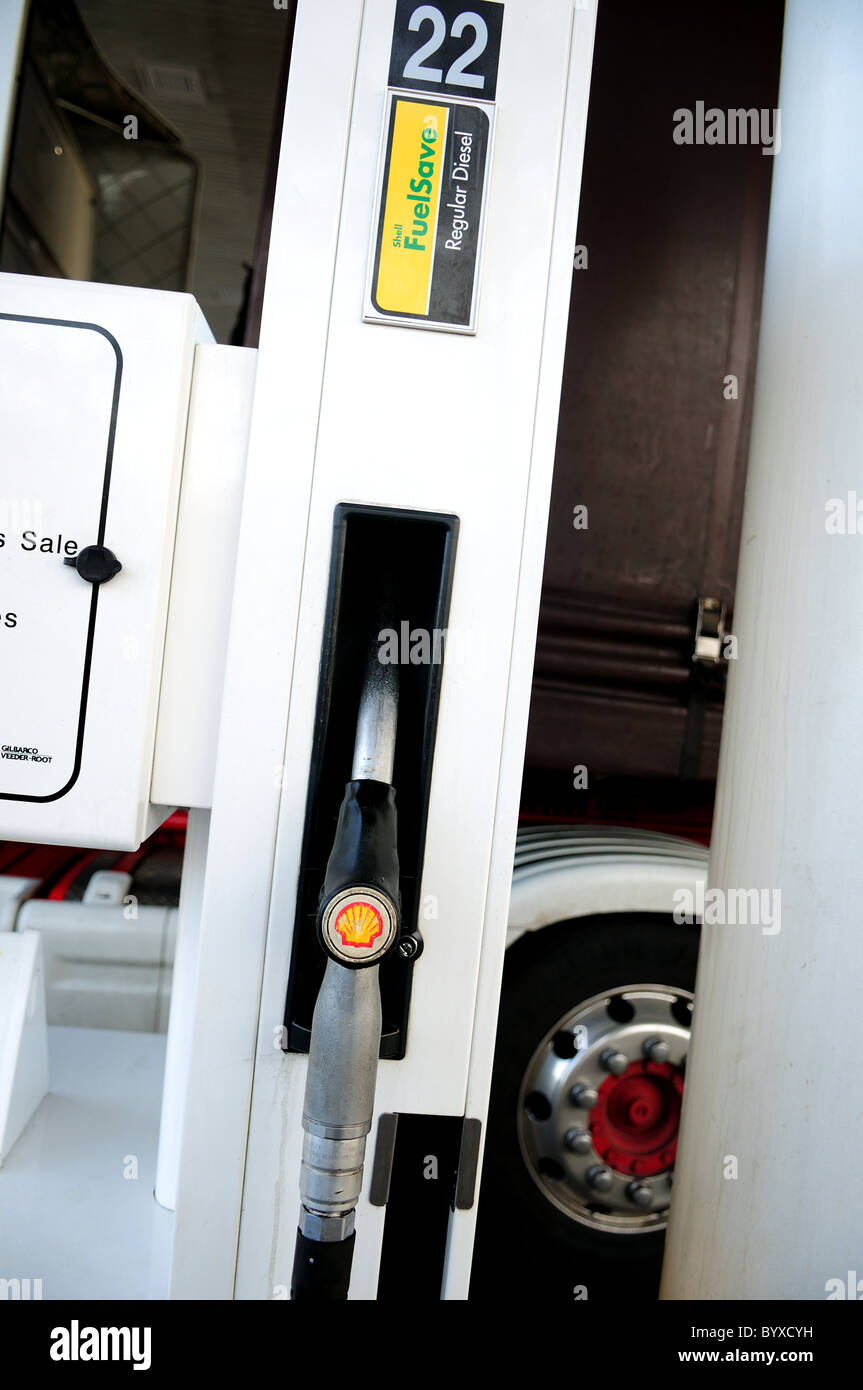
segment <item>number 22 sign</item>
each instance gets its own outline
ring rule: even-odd
[[[429,91],[493,102],[495,98],[504,4],[483,0],[438,0],[437,4],[418,3],[414,0],[397,0],[388,86]]]

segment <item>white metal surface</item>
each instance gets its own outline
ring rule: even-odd
[[[831,1281],[860,1266],[863,1196],[857,1162],[861,1132],[860,1093],[863,865],[858,838],[863,746],[858,694],[863,680],[863,569],[856,513],[863,417],[863,183],[854,175],[863,141],[863,10],[855,0],[788,0],[781,76],[782,152],[775,160],[748,483],[735,611],[739,658],[730,665],[709,883],[717,890],[754,889],[781,893],[781,930],[768,936],[755,924],[704,927],[662,1296],[668,1299],[825,1299]],[[847,522],[832,534],[826,523],[831,514]]]
[[[30,1280],[31,1297],[54,1299],[142,1300],[166,1298],[172,1217],[153,1199],[156,1147],[165,1040],[162,1036],[69,1028],[49,1028],[50,1091],[8,1158],[0,1176],[0,1228],[3,1234],[0,1256],[0,1278]],[[33,1294],[34,1280],[41,1280],[40,1295]]]
[[[360,12],[357,0],[331,0],[326,12],[306,3],[299,6],[295,43],[311,60],[294,64],[287,96],[285,127],[307,129],[308,112],[315,111],[315,159],[303,162],[301,174],[283,159],[275,197],[272,243],[281,253],[269,259],[220,731],[202,922],[172,1277],[175,1297],[231,1298],[250,1096],[294,643],[305,542],[308,496],[320,408],[320,394]],[[309,236],[308,208],[315,208],[315,235]],[[326,100],[321,100],[321,73],[326,72]],[[304,772],[295,767],[288,775],[304,781]]]
[[[156,804],[207,807],[212,803],[214,771],[244,479],[250,415],[257,356],[255,350],[201,343],[196,349],[183,471],[150,800]]]
[[[49,1023],[57,1025],[163,1033],[167,1028],[178,911],[172,908],[32,899],[19,912],[18,931],[38,932],[44,943],[45,988]]]
[[[156,1185],[156,1199],[171,1211],[175,1208],[193,1026],[201,920],[201,906],[207,858],[207,847],[210,818],[209,812],[193,809],[189,813],[183,864],[180,903],[177,915],[177,939],[171,989]]]
[[[0,937],[0,1167],[42,1100],[48,1086],[48,1058],[41,942],[37,933],[7,933]]]
[[[4,510],[0,555],[5,619],[0,629],[4,668],[17,674],[0,692],[0,838],[118,848],[134,848],[167,814],[149,805],[155,727],[194,344],[211,336],[194,301],[189,296],[0,274],[0,403],[6,443],[0,469]],[[100,588],[94,618],[93,587],[63,562],[99,540],[104,517],[104,542],[124,568]]]
[[[476,339],[362,323],[362,307],[393,12],[392,0],[342,0],[326,9],[300,4],[273,235],[281,253],[271,265],[265,304],[203,914],[198,998],[178,1199],[174,1296],[268,1298],[289,1284],[295,1229],[305,1058],[281,1053],[280,1042],[335,504],[348,501],[456,512],[461,522],[421,892],[437,904],[415,978],[407,1059],[380,1066],[377,1109],[484,1115],[511,867],[566,322],[594,15],[564,0],[507,4],[498,93],[498,116]],[[374,1297],[383,1211],[362,1205],[351,1296]],[[317,112],[316,157],[298,181],[292,157],[311,108]],[[489,1041],[470,1072],[470,1052],[481,958],[484,948],[482,1027]],[[468,1216],[451,1280],[451,1296],[463,1297],[470,1239]],[[301,574],[302,590],[293,669],[292,650]],[[308,207],[316,209],[316,236],[308,237]],[[243,1151],[253,1089],[247,1162]],[[327,71],[326,101],[316,88]]]
[[[100,870],[92,874],[83,892],[82,903],[86,905],[97,904],[108,906],[122,906],[129,896],[133,880],[131,874],[121,871]]]
[[[0,878],[0,932],[14,931],[18,913],[21,906],[39,886],[39,879],[5,875]]]

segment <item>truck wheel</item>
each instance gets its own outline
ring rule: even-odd
[[[606,1300],[626,1294],[652,1298],[657,1296],[690,1029],[699,929],[651,915],[573,919],[524,936],[506,954],[470,1298],[499,1296],[503,1286],[520,1289],[520,1297]]]

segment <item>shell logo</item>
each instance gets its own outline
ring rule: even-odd
[[[385,930],[381,914],[372,904],[364,900],[353,900],[345,905],[338,914],[333,928],[340,937],[343,945],[357,947],[370,947],[373,943]]]

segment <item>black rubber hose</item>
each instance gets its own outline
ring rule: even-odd
[[[298,1228],[291,1287],[291,1300],[346,1301],[348,1293],[355,1237],[355,1232],[340,1242],[319,1242],[309,1239]]]

